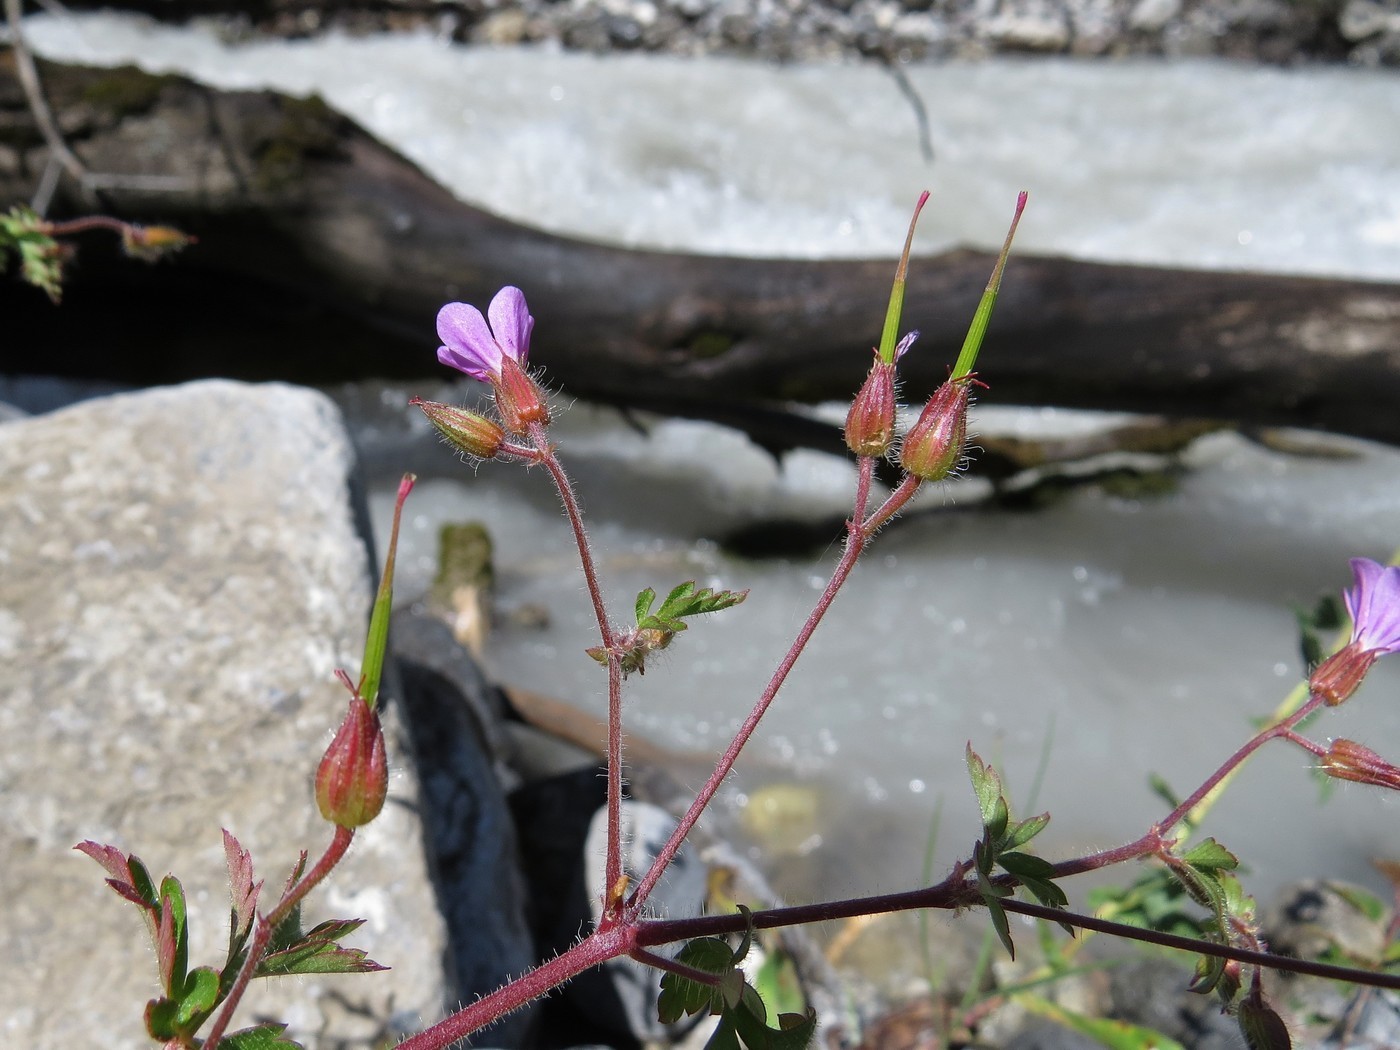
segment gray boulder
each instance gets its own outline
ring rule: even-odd
[[[157,879],[168,870],[180,877],[191,904],[191,963],[221,963],[229,909],[220,827],[229,828],[251,852],[269,906],[301,848],[318,857],[332,835],[312,802],[311,777],[348,700],[332,671],[358,669],[375,575],[355,492],[354,457],[336,409],[318,393],[282,385],[251,386],[219,381],[110,397],[0,425],[0,868],[3,1042],[30,1050],[67,1050],[73,1046],[146,1047],[141,1011],[158,990],[153,952],[138,912],[106,888],[100,867],[71,848],[88,838],[141,856]],[[369,920],[349,941],[392,970],[386,973],[258,981],[239,1014],[242,1024],[279,1017],[307,1047],[364,1046],[437,1019],[450,992],[444,970],[445,934],[426,869],[415,778],[403,730],[391,709],[386,720],[393,777],[383,815],[357,835],[348,857],[303,908],[307,925],[336,916]]]

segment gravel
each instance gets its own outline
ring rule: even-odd
[[[447,4],[413,0],[372,3],[361,0],[268,0],[260,6],[222,4],[231,34],[271,32],[286,36],[310,35],[332,27],[364,32],[427,26],[460,41],[497,45],[542,44],[590,52],[635,50],[685,55],[726,54],[784,62],[868,58],[891,63],[1023,53],[1113,57],[1126,55],[1213,56],[1265,63],[1342,62],[1368,66],[1400,66],[1400,0],[456,0]],[[145,5],[159,17],[181,17],[195,12],[178,0]],[[203,15],[222,6],[207,0],[198,7]]]

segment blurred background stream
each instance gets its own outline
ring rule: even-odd
[[[795,257],[893,256],[919,190],[931,188],[915,251],[1000,244],[1019,188],[1032,195],[1016,248],[1100,260],[1400,280],[1400,81],[1393,72],[1342,68],[1271,69],[1208,61],[1005,59],[907,67],[922,117],[889,71],[872,65],[770,66],[747,62],[454,47],[424,33],[228,45],[210,30],[164,28],[129,16],[40,16],[25,22],[32,46],[49,58],[185,72],[216,85],[320,93],[475,205],[552,231],[640,247]],[[1014,801],[1024,805],[1043,756],[1047,770],[1034,804],[1056,818],[1038,844],[1051,859],[1134,839],[1163,809],[1146,784],[1154,771],[1184,794],[1230,753],[1301,677],[1293,609],[1350,584],[1348,557],[1387,559],[1400,541],[1400,452],[1351,440],[1307,434],[1304,451],[1278,451],[1232,433],[1202,437],[1178,460],[1151,463],[1153,485],[1082,487],[1037,510],[980,508],[976,475],[939,488],[877,542],[783,693],[724,803],[733,812],[762,797],[748,821],[779,857],[781,884],[792,897],[898,890],[917,883],[933,810],[943,805],[935,873],[969,851],[976,815],[962,757],[966,742],[1004,768]],[[752,591],[746,605],[697,625],[631,686],[629,724],[654,742],[699,756],[718,751],[757,694],[834,565],[855,472],[839,458],[798,451],[777,462],[738,434],[710,424],[622,416],[569,400],[561,393],[555,433],[590,518],[615,616],[624,618],[638,589],[686,581]],[[478,396],[471,384],[411,389],[372,383],[334,390],[363,448],[381,536],[400,472],[419,472],[400,564],[402,601],[421,596],[431,579],[441,523],[480,519],[495,537],[500,621],[485,659],[493,676],[604,712],[605,679],[581,651],[596,641],[557,502],[543,476],[492,463],[475,471],[454,461],[404,403],[413,394],[448,401]],[[1206,827],[1257,870],[1247,885],[1263,896],[1287,880],[1321,874],[1384,887],[1367,860],[1396,851],[1395,800],[1345,787],[1323,808],[1302,753],[1278,748],[1257,758]],[[1400,758],[1400,668],[1382,664],[1356,699],[1315,727]],[[1104,427],[1115,417],[997,405],[995,359],[974,428],[984,433],[1063,434]],[[738,530],[794,524],[818,538],[757,559],[723,545]],[[940,304],[908,303],[907,328]],[[877,337],[885,303],[869,303],[871,342]],[[434,352],[432,317],[423,318],[423,354]]]

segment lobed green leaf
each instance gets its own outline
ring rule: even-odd
[[[167,875],[162,881],[160,889],[161,913],[159,928],[158,957],[160,961],[162,977],[167,994],[176,996],[185,984],[188,961],[187,905],[181,884],[173,875]]]
[[[286,1025],[278,1023],[267,1023],[253,1028],[245,1029],[224,1035],[219,1042],[220,1050],[304,1050],[301,1044],[282,1037]]]
[[[343,947],[337,943],[340,938],[355,931],[365,920],[333,920],[320,924],[302,938],[299,942],[275,952],[269,952],[259,963],[256,975],[261,977],[294,974],[361,973],[387,969],[368,958],[363,950]]]
[[[997,855],[997,863],[1010,873],[1019,877],[1030,877],[1045,880],[1053,877],[1054,868],[1051,863],[1037,856],[1018,852],[1004,852]]]
[[[1015,849],[1030,841],[1046,828],[1050,820],[1050,814],[1047,812],[1021,821],[1010,827],[1004,836],[1002,845],[1004,849]]]
[[[1193,867],[1202,871],[1233,870],[1239,867],[1238,858],[1213,838],[1209,838],[1191,847],[1181,858]]]
[[[721,988],[690,979],[682,975],[668,971],[661,978],[661,990],[658,1000],[658,1018],[663,1023],[670,1024],[685,1016],[708,1010],[712,1013],[721,1013],[724,1003],[724,995]],[[693,940],[687,943],[676,956],[676,961],[706,973],[722,976],[733,971],[733,949],[721,938],[708,937]]]
[[[1185,1050],[1182,1044],[1171,1039],[1152,1029],[1117,1020],[1087,1016],[1039,997],[1022,996],[1016,1000],[1032,1012],[1045,1016],[1070,1029],[1088,1037],[1111,1050]]]
[[[1002,788],[1000,780],[994,769],[984,763],[968,744],[966,750],[966,763],[978,803],[983,825],[987,827],[991,825],[997,803],[1001,797]]]

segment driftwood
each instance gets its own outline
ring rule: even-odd
[[[537,319],[533,361],[573,396],[739,423],[774,446],[831,443],[831,429],[802,423],[766,405],[849,397],[862,378],[882,319],[894,262],[738,259],[625,250],[530,230],[462,203],[393,151],[322,103],[265,93],[219,92],[176,77],[48,65],[41,72],[67,140],[90,172],[172,176],[179,184],[157,192],[119,185],[96,189],[99,207],[124,218],[172,223],[198,235],[199,243],[173,263],[151,268],[117,258],[101,244],[85,244],[62,309],[11,280],[0,282],[4,370],[157,381],[211,374],[328,382],[358,376],[435,375],[433,317],[449,298],[483,303],[505,282],[525,287]],[[1389,284],[1108,265],[1013,254],[981,363],[997,403],[1053,404],[1317,427],[1400,444],[1400,287]],[[945,377],[994,260],[985,252],[957,251],[913,263],[905,320],[924,335],[905,363],[905,395],[915,401]],[[33,191],[47,155],[5,61],[0,55],[0,201],[26,200]],[[68,185],[56,206],[70,215],[93,209]]]

